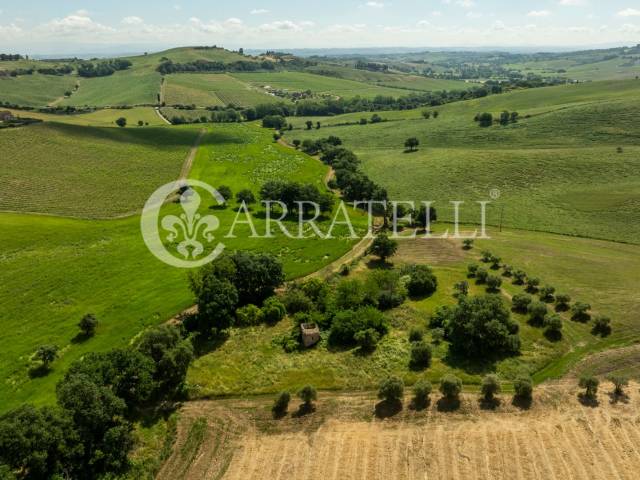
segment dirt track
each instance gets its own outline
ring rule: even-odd
[[[538,400],[529,411],[521,411],[509,403],[508,396],[503,396],[504,404],[495,411],[482,410],[477,403],[477,396],[466,397],[459,413],[441,412],[435,403],[425,412],[404,411],[392,420],[364,420],[362,408],[370,408],[375,401],[370,399],[352,407],[350,415],[344,400],[330,400],[328,404],[320,404],[317,413],[308,418],[261,422],[250,415],[231,415],[216,402],[203,402],[187,405],[185,415],[189,418],[200,415],[215,419],[234,418],[224,430],[225,446],[218,441],[204,442],[196,464],[171,469],[172,477],[161,474],[160,478],[248,480],[307,479],[311,480],[378,479],[558,479],[636,479],[640,468],[640,423],[638,385],[628,388],[631,396],[627,403],[612,404],[608,395],[610,385],[605,385],[600,394],[600,404],[595,408],[582,405],[577,401],[576,388],[563,386],[545,387],[537,396]],[[312,419],[325,409],[332,409],[325,420]],[[168,464],[180,465],[179,456],[174,453]],[[211,433],[208,438],[221,438]]]

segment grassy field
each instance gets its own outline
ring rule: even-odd
[[[39,403],[51,403],[54,386],[71,362],[88,352],[104,350],[124,345],[145,326],[160,323],[194,303],[187,286],[187,271],[164,265],[149,253],[141,238],[138,216],[106,221],[72,219],[18,214],[0,213],[0,221],[7,233],[0,238],[0,305],[0,323],[5,328],[0,340],[0,408],[4,411],[28,401]],[[235,191],[244,188],[259,189],[260,182],[274,178],[289,178],[321,185],[327,169],[316,160],[273,143],[269,132],[254,125],[216,125],[203,140],[194,162],[190,177],[207,181],[214,185],[227,184]],[[309,274],[344,254],[353,245],[351,240],[341,237],[331,241],[310,240],[290,240],[281,235],[273,239],[245,239],[249,227],[241,226],[236,229],[237,239],[224,240],[227,248],[269,251],[282,259],[288,278]],[[167,173],[168,179],[177,177],[182,159],[196,133],[194,129],[169,127],[157,131],[158,138],[143,136],[154,129],[94,129],[90,135],[116,136],[130,150],[134,141],[165,142],[137,160],[140,168],[153,172],[149,167],[169,141],[184,138],[177,161]],[[30,357],[37,347],[45,342],[61,346],[61,356],[48,376],[29,378]],[[71,152],[87,128],[46,124],[40,127],[47,138],[65,136],[55,141],[69,142],[64,151]],[[94,312],[100,321],[96,337],[84,343],[73,342],[79,319],[88,312]],[[117,194],[132,202],[131,189],[122,188],[127,176],[113,178],[114,169],[104,166],[112,175],[90,175],[104,192],[111,185]],[[70,176],[57,175],[61,183],[53,193],[77,196],[85,199],[92,194]],[[236,214],[229,208],[215,211],[225,233]],[[34,150],[33,133],[25,129],[11,131],[30,138],[28,152]],[[114,142],[104,152],[99,150],[103,164],[112,158],[108,152],[119,146]],[[36,162],[30,167],[45,179],[45,167]],[[163,182],[147,179],[144,185],[148,192]],[[65,207],[55,196],[48,210]],[[258,231],[264,231],[264,221],[256,217],[255,224]],[[177,206],[170,204],[165,209],[178,213]],[[28,192],[37,199],[33,189]]]
[[[303,129],[304,118],[294,120],[295,131],[287,133],[287,140],[338,136],[362,158],[364,171],[388,189],[393,198],[404,200],[434,200],[440,206],[441,219],[452,219],[451,200],[466,200],[468,207],[462,211],[462,221],[478,221],[479,209],[468,206],[472,202],[491,199],[489,191],[496,190],[501,194],[489,208],[489,222],[497,226],[502,216],[503,224],[514,227],[638,243],[640,236],[640,180],[637,174],[640,142],[640,81],[632,80],[526,90],[438,107],[439,119],[422,120],[419,111],[379,113],[384,119],[395,120],[373,125],[329,126],[354,121],[366,115],[352,114],[325,119],[325,128],[308,131]],[[497,115],[504,109],[520,112],[520,121],[505,126],[479,127],[473,120],[476,113],[487,111]],[[421,144],[418,153],[404,154],[404,140],[416,136]]]
[[[320,74],[327,76],[383,86],[422,91],[461,90],[467,89],[470,85],[462,81],[436,79],[413,75],[375,72],[348,67],[322,64],[315,66],[309,67],[305,69],[306,72]]]
[[[198,359],[189,372],[189,379],[195,398],[213,395],[240,395],[295,390],[312,381],[317,388],[332,390],[374,390],[385,375],[398,375],[410,384],[423,376],[436,383],[444,373],[455,373],[467,384],[478,384],[485,373],[495,371],[507,380],[523,369],[533,373],[537,381],[559,377],[585,355],[614,346],[626,345],[640,340],[634,306],[639,301],[638,292],[640,281],[636,273],[640,267],[640,247],[629,245],[514,230],[501,232],[491,231],[492,239],[480,242],[475,250],[465,254],[458,242],[439,240],[401,240],[399,253],[394,263],[415,262],[432,264],[439,281],[438,292],[428,299],[408,302],[390,313],[392,332],[383,339],[374,353],[368,356],[359,355],[357,350],[337,350],[327,347],[326,337],[318,347],[299,353],[287,354],[272,340],[292,328],[288,320],[269,328],[262,327],[238,330],[218,349]],[[469,363],[448,357],[446,343],[435,348],[433,365],[423,373],[410,370],[408,332],[413,327],[424,327],[437,306],[455,303],[453,285],[466,278],[466,266],[477,259],[480,248],[487,248],[502,256],[504,262],[522,268],[577,300],[592,303],[594,312],[611,315],[614,333],[606,339],[592,336],[589,325],[572,322],[565,313],[564,338],[559,342],[551,342],[544,337],[541,329],[530,326],[525,315],[512,314],[521,325],[522,355],[494,363]],[[504,301],[509,304],[508,296],[522,291],[522,287],[514,286],[504,279]],[[484,287],[471,283],[471,294],[484,293]],[[354,270],[356,276],[365,274],[366,268],[362,265]]]
[[[158,186],[177,178],[187,154],[197,135],[197,130],[185,128],[133,128],[129,129],[80,126],[46,122],[38,125],[0,131],[0,147],[7,156],[0,177],[2,186],[0,209],[9,211],[50,214],[88,218],[108,218],[139,210],[148,197]]]
[[[157,72],[147,69],[136,70],[132,69],[115,73],[111,76],[94,78],[78,78],[79,89],[69,97],[61,101],[59,105],[90,106],[117,106],[124,105],[157,104],[158,100],[157,96],[160,91],[160,83],[161,75]]]
[[[274,97],[227,74],[174,74],[165,76],[165,83],[163,87],[163,99],[167,105],[181,104],[203,106],[226,106],[230,104],[238,106],[250,106],[278,101]]]
[[[17,117],[24,117],[40,119],[46,122],[52,122],[83,126],[102,127],[111,127],[115,126],[115,122],[118,118],[123,117],[127,119],[127,124],[125,128],[138,128],[138,121],[144,122],[146,126],[162,126],[167,124],[156,113],[153,107],[134,107],[125,109],[102,109],[87,113],[66,115],[50,114],[35,111],[15,110],[8,109]]]
[[[274,73],[233,73],[233,77],[257,87],[262,88],[268,86],[279,89],[285,89],[294,92],[310,90],[316,94],[324,94],[347,98],[358,96],[366,98],[372,98],[378,95],[383,95],[396,97],[408,95],[406,90],[384,87],[353,81],[301,72],[278,72]]]
[[[33,74],[15,77],[0,77],[0,101],[26,106],[36,106],[40,107],[45,106],[63,97],[66,91],[72,91],[77,82],[77,78],[70,76],[53,76],[47,75]]]

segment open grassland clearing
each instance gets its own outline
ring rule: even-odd
[[[0,177],[2,186],[0,197],[0,209],[7,211],[50,214],[91,218],[108,218],[139,210],[151,193],[159,186],[177,178],[184,160],[197,135],[197,130],[185,128],[117,128],[87,127],[57,123],[44,123],[31,126],[0,131],[0,146],[6,157]]]
[[[123,71],[117,72],[110,76],[91,78],[76,78],[79,88],[70,96],[61,101],[60,105],[82,106],[86,105],[93,106],[116,106],[127,105],[131,106],[144,104],[149,105],[158,103],[158,96],[160,89],[161,74],[153,70],[141,69],[130,69]]]
[[[408,91],[384,87],[353,81],[301,72],[276,72],[274,73],[233,73],[233,77],[260,88],[271,87],[271,88],[287,90],[291,92],[303,92],[309,90],[315,94],[324,94],[344,98],[351,98],[357,96],[365,98],[372,98],[378,95],[397,97],[406,95]]]
[[[102,127],[114,127],[118,118],[123,117],[127,119],[127,124],[125,128],[139,128],[138,122],[142,121],[145,126],[162,126],[167,124],[157,114],[153,107],[135,107],[123,109],[100,109],[89,113],[67,114],[56,114],[44,113],[36,111],[18,110],[9,109],[15,117],[32,118],[40,119],[46,122],[53,122],[83,126]]]
[[[488,208],[489,223],[498,225],[502,215],[503,225],[636,243],[640,237],[640,179],[637,174],[640,118],[640,81],[596,82],[584,85],[540,88],[445,105],[437,108],[440,114],[437,119],[415,119],[416,111],[402,112],[397,117],[408,119],[367,125],[325,126],[318,130],[295,130],[287,135],[287,140],[337,136],[363,160],[363,170],[375,181],[387,188],[392,199],[435,201],[441,219],[453,219],[450,200],[465,200],[468,206],[462,213],[462,221],[479,221],[479,209],[470,207],[468,203],[490,199],[489,192],[497,188],[501,197]],[[520,112],[519,122],[482,128],[473,119],[478,112],[492,112],[495,116],[505,109]],[[404,153],[404,140],[414,136],[421,142],[418,152]],[[343,117],[354,122],[358,115],[351,114],[325,120],[331,125],[339,124]],[[384,119],[388,112],[381,112]]]
[[[7,233],[0,238],[0,303],[3,307],[0,314],[3,333],[0,337],[0,403],[3,411],[27,402],[52,403],[55,385],[71,363],[90,351],[102,351],[125,345],[145,327],[163,322],[193,304],[193,296],[188,290],[187,271],[166,265],[153,257],[142,241],[138,216],[106,221],[72,219],[27,215],[0,213],[0,221]],[[205,181],[215,186],[226,184],[235,192],[247,187],[257,193],[262,182],[268,179],[284,178],[321,185],[327,168],[310,157],[273,143],[270,133],[254,125],[219,125],[203,138],[189,177]],[[336,228],[334,241],[322,241],[317,239],[291,240],[276,232],[276,237],[268,239],[250,238],[249,226],[241,225],[235,229],[236,239],[223,239],[228,251],[237,249],[268,252],[277,256],[283,263],[288,278],[295,278],[314,272],[350,250],[353,243]],[[98,189],[115,182],[113,193],[127,199],[136,210],[140,208],[151,190],[166,181],[174,180],[198,130],[172,127],[160,130],[165,143],[173,136],[190,136],[180,150],[181,154],[167,178],[145,182],[146,195],[136,203],[122,184],[127,179],[116,174],[109,156],[103,156],[102,161],[111,165],[111,177],[91,175],[100,182]],[[60,356],[47,376],[30,379],[31,355],[42,344],[55,344],[61,348]],[[75,342],[80,318],[91,311],[101,321],[96,336],[85,342]],[[60,183],[54,193],[65,192],[86,199],[81,205],[97,203],[83,185],[59,176]],[[75,143],[87,128],[46,124],[48,135],[70,133],[64,141]],[[236,215],[235,209],[230,208],[212,211],[220,220],[222,236],[226,234]],[[152,129],[128,130],[112,128],[84,134],[94,136],[100,134],[112,139],[114,135],[134,135]],[[53,196],[48,210],[69,208],[65,197]],[[26,132],[29,145],[25,152],[34,151],[33,133],[26,129],[16,129],[10,133]],[[118,137],[128,149],[136,138],[156,144],[159,139]],[[258,232],[265,232],[265,223],[255,206],[255,225]],[[158,155],[146,155],[139,160],[150,172],[149,162]],[[179,206],[170,203],[162,211],[179,214]],[[26,189],[36,199],[35,190]],[[76,169],[86,171],[81,163]],[[17,187],[6,192],[15,193]]]
[[[168,105],[183,104],[201,106],[226,106],[232,104],[236,106],[250,106],[278,101],[279,100],[259,89],[237,79],[227,74],[202,74],[190,73],[188,74],[178,74],[166,75],[163,87],[164,96],[163,100]]]
[[[437,79],[420,76],[387,72],[388,73],[370,71],[362,69],[324,64],[305,68],[306,72],[349,80],[390,87],[410,90],[423,91],[464,90],[471,86],[467,83],[462,81]]]
[[[0,77],[0,101],[25,106],[43,107],[63,97],[65,93],[73,90],[78,80],[77,77],[67,76],[54,76],[37,74],[13,77]]]
[[[616,346],[631,344],[640,340],[634,306],[638,303],[640,251],[638,246],[522,231],[492,232],[492,240],[479,241],[476,249],[465,252],[458,241],[446,240],[400,239],[397,257],[391,258],[395,265],[406,263],[424,263],[432,266],[438,279],[438,289],[434,295],[422,300],[410,300],[388,313],[392,328],[370,355],[362,355],[358,348],[337,349],[328,345],[328,332],[324,332],[322,342],[313,349],[288,354],[274,340],[292,329],[291,321],[286,320],[275,326],[234,329],[228,339],[209,353],[196,360],[188,375],[194,398],[222,395],[242,395],[299,389],[311,379],[318,388],[332,390],[358,390],[375,388],[380,380],[387,375],[397,375],[409,385],[424,377],[435,383],[445,373],[454,373],[467,384],[479,384],[483,375],[496,370],[504,379],[512,378],[523,369],[533,374],[537,381],[560,376],[585,355]],[[590,333],[592,325],[571,321],[568,314],[562,314],[564,335],[560,341],[552,341],[545,337],[542,329],[528,324],[528,316],[512,312],[512,316],[520,325],[522,352],[520,356],[484,362],[472,361],[450,356],[447,342],[433,345],[433,362],[425,372],[409,369],[410,351],[409,333],[412,328],[426,329],[430,317],[439,306],[455,304],[455,283],[469,280],[471,295],[485,294],[485,287],[467,278],[467,264],[477,261],[481,247],[501,256],[504,262],[541,279],[543,283],[555,286],[558,292],[570,294],[574,300],[590,303],[595,313],[612,317],[613,334],[603,339]],[[525,291],[503,276],[503,300],[509,306],[511,295]],[[366,275],[370,267],[367,258],[351,267],[353,277],[360,278]],[[439,225],[436,233],[441,233],[447,225]]]
[[[394,417],[379,421],[373,414],[377,401],[372,394],[335,396],[321,392],[314,414],[300,416],[295,413],[297,402],[292,401],[289,415],[279,420],[271,419],[270,398],[242,401],[237,399],[212,402],[188,402],[181,411],[176,444],[158,478],[163,479],[313,479],[422,479],[426,478],[459,479],[517,478],[536,479],[560,478],[573,479],[634,479],[640,462],[640,430],[636,408],[639,398],[636,383],[630,387],[628,402],[611,403],[609,395],[610,384],[603,385],[596,408],[584,406],[578,401],[575,383],[543,385],[535,390],[533,407],[523,411],[512,405],[510,395],[500,395],[501,404],[494,410],[482,408],[477,395],[463,395],[459,411],[447,412],[435,392],[431,404],[424,410],[418,411],[408,408],[410,397],[405,397],[405,409]],[[201,442],[195,442],[192,433],[197,422],[207,427]],[[188,446],[195,453],[185,455]]]

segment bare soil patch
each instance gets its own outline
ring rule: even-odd
[[[315,414],[299,417],[291,413],[297,408],[293,401],[288,416],[280,420],[271,419],[269,408],[271,399],[246,401],[232,400],[188,403],[184,408],[174,452],[158,478],[221,479],[229,480],[264,479],[453,479],[635,479],[640,465],[640,416],[636,410],[640,399],[637,383],[628,387],[629,397],[625,402],[613,403],[608,395],[611,385],[603,385],[596,407],[580,404],[575,382],[538,387],[530,410],[522,410],[512,405],[510,396],[504,394],[496,409],[485,409],[476,395],[464,395],[459,410],[447,413],[438,410],[438,395],[433,396],[430,405],[423,411],[410,410],[408,397],[402,411],[394,417],[380,420],[372,415],[377,402],[373,395],[365,394],[322,397]],[[191,465],[181,464],[180,453],[190,421],[205,416],[210,431]]]

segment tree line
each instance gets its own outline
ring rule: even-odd
[[[162,74],[204,72],[250,72],[264,70],[274,70],[275,66],[274,62],[265,60],[260,62],[252,61],[240,60],[228,63],[217,61],[197,60],[192,62],[182,63],[174,63],[171,59],[166,59],[155,69]]]
[[[98,77],[109,76],[118,71],[125,70],[132,66],[132,64],[129,60],[123,59],[115,59],[96,63],[84,62],[78,65],[77,70],[80,77]]]

